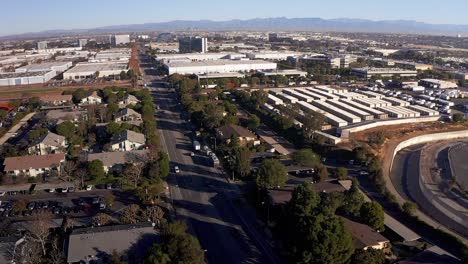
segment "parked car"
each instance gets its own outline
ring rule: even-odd
[[[99,204],[101,201],[100,197],[93,197],[92,202],[92,204]]]
[[[34,202],[29,202],[27,206],[28,210],[34,210],[36,205],[36,203]]]
[[[78,205],[83,206],[86,204],[85,200],[83,198],[79,198],[78,203]]]
[[[105,188],[109,190],[112,189],[112,185],[111,184],[107,184],[106,183]]]
[[[86,191],[91,191],[93,186],[91,185],[86,185],[85,187]]]
[[[174,167],[174,172],[177,173],[181,172],[180,171],[179,167],[177,166]]]
[[[100,202],[99,205],[99,209],[102,210],[106,209],[106,204],[104,202]]]
[[[68,187],[68,192],[75,192],[75,187]]]

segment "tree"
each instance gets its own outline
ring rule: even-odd
[[[143,261],[143,264],[170,264],[171,260],[169,256],[165,251],[164,246],[161,244],[154,244],[149,250],[146,255]]]
[[[125,165],[125,168],[123,174],[124,177],[131,182],[133,182],[135,188],[136,188],[138,184],[144,168],[145,168],[146,164],[146,162],[142,160],[137,160],[139,161],[134,161]]]
[[[76,130],[76,126],[70,121],[65,121],[63,122],[57,126],[56,130],[59,135],[66,137],[66,138],[69,142],[70,140],[74,135],[75,137]]]
[[[453,122],[457,123],[461,123],[465,121],[465,118],[463,114],[459,113],[454,113],[456,114],[453,114],[452,118]]]
[[[31,224],[27,228],[32,239],[37,242],[40,243],[42,250],[44,256],[46,254],[46,250],[45,246],[50,233],[49,229],[53,218],[52,213],[48,211],[38,211],[33,215]]]
[[[319,164],[315,169],[315,175],[317,176],[313,178],[316,178],[316,181],[323,181],[327,179],[328,177],[328,172],[327,168],[323,164]]]
[[[115,196],[111,193],[107,194],[104,198],[104,201],[107,206],[108,207],[112,207],[115,201]]]
[[[105,176],[105,172],[103,166],[103,162],[100,160],[94,160],[87,163],[87,171],[91,179],[93,179],[93,180],[102,178]]]
[[[170,170],[169,157],[166,152],[162,152],[160,156],[159,162],[160,176],[163,178],[167,177],[169,173]]]
[[[416,213],[417,209],[417,205],[413,202],[407,201],[402,205],[403,212],[410,216],[412,216]]]
[[[382,207],[378,202],[373,201],[371,202],[366,202],[361,206],[360,213],[360,217],[364,223],[368,225],[374,229],[379,231],[383,231],[384,229],[384,211]]]
[[[315,167],[319,165],[320,164],[320,160],[319,156],[310,149],[302,149],[293,153],[293,157],[292,157],[295,163],[300,166]]]
[[[279,186],[283,186],[286,182],[288,178],[287,171],[285,167],[279,160],[275,159],[266,159],[262,161],[262,162],[257,172],[257,177],[256,182],[258,187],[265,189],[274,188]]]
[[[368,162],[372,154],[368,147],[362,146],[361,146],[353,149],[353,153],[356,161],[361,162],[359,163],[364,163]]]
[[[140,208],[139,206],[135,204],[132,204],[128,206],[122,211],[122,213],[120,217],[120,221],[124,224],[134,224],[138,222],[138,213],[140,212]]]
[[[348,179],[348,170],[346,168],[342,167],[338,167],[333,170],[332,175],[333,177],[338,179],[340,180],[344,180]]]
[[[234,158],[234,166],[233,170],[235,171],[237,175],[243,178],[247,177],[250,173],[250,166],[251,158],[250,160],[251,154],[250,149],[246,147],[242,147],[235,149]]]
[[[167,225],[163,229],[163,239],[165,243],[166,251],[170,258],[172,263],[191,264],[199,264],[204,263],[204,253],[197,239],[191,235],[187,233],[187,227],[184,222],[177,221]]]
[[[351,259],[351,264],[384,264],[385,262],[385,254],[382,250],[378,250],[371,248],[370,248],[366,250],[357,250],[353,255]]]
[[[164,211],[158,206],[153,206],[146,208],[143,212],[143,217],[146,219],[148,219],[154,223],[155,223],[159,225],[164,218]]]
[[[92,218],[92,222],[94,226],[103,226],[109,224],[112,220],[111,216],[107,215],[109,214],[102,213],[98,213]]]
[[[221,106],[217,105],[213,103],[208,103],[203,113],[203,122],[206,128],[211,129],[215,128],[220,126],[222,119],[223,121],[223,116],[224,108]]]
[[[306,111],[305,110],[304,115],[297,115],[298,119],[302,124],[303,125],[302,127],[305,133],[309,138],[313,136],[316,130],[317,131],[321,131],[324,123],[326,119],[324,115],[321,113],[313,111]]]
[[[81,88],[80,88],[76,90],[72,93],[72,99],[75,104],[79,103],[82,99],[88,96],[88,92]]]
[[[252,131],[257,131],[258,128],[260,124],[260,120],[257,115],[251,114],[249,117],[249,119],[247,125],[248,129]]]
[[[292,214],[296,216],[312,216],[320,202],[320,196],[316,191],[311,183],[305,182],[295,188],[292,194],[292,197],[288,204],[288,211]]]
[[[345,196],[343,204],[341,208],[340,207],[341,210],[346,216],[357,217],[359,216],[361,208],[364,202],[364,198],[362,194],[360,193],[359,188],[359,184],[358,180],[354,177],[353,182],[351,188],[345,192]]]

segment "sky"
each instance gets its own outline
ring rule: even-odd
[[[326,19],[335,18],[355,18],[377,20],[413,20],[436,24],[468,24],[468,17],[466,13],[468,6],[468,0],[319,0],[191,0],[80,0],[76,1],[64,0],[1,0],[0,6],[2,10],[0,17],[0,36],[20,33],[59,29],[83,29],[114,25],[135,24],[176,20],[198,20],[202,19],[219,20],[282,17],[294,18],[301,17],[318,17]]]

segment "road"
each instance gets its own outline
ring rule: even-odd
[[[262,229],[257,223],[255,213],[243,200],[241,192],[237,185],[229,183],[220,171],[207,165],[207,158],[198,153],[195,157],[190,157],[191,147],[191,142],[184,122],[180,118],[181,107],[176,100],[176,94],[165,88],[151,87],[150,88],[153,95],[154,101],[160,108],[156,116],[161,137],[161,143],[163,150],[167,152],[171,161],[171,168],[179,165],[180,173],[171,173],[167,180],[170,192],[170,201],[175,209],[177,217],[186,220],[192,233],[197,236],[205,252],[207,261],[211,263],[277,263],[281,262],[271,247],[268,239]],[[143,81],[148,84],[154,84],[161,79],[146,75]],[[142,67],[145,73],[150,71]]]

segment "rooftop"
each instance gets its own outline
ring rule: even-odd
[[[63,101],[71,101],[72,99],[72,95],[53,95],[49,94],[51,95],[45,95],[39,96],[39,98],[42,102],[46,102]]]
[[[36,156],[29,156],[11,157],[5,158],[4,163],[4,171],[8,171],[7,172],[16,170],[31,169],[50,168],[54,167],[58,165],[65,160],[65,154],[61,153],[56,154],[52,154]]]
[[[243,127],[236,125],[226,125],[219,128],[218,129],[218,133],[222,139],[230,139],[232,135],[233,136],[240,137],[250,137],[255,138],[255,135],[247,129]]]
[[[279,189],[273,189],[269,190],[269,195],[272,200],[272,204],[285,204],[290,201],[292,197],[292,193],[297,185],[289,185]],[[317,192],[325,192],[329,193],[334,192],[344,192],[345,188],[337,181],[332,181],[328,182],[327,181],[316,183],[312,185]]]
[[[69,237],[67,255],[67,262],[72,263],[102,258],[111,255],[113,251],[122,252],[127,251],[131,251],[132,259],[129,259],[129,263],[138,263],[144,255],[146,250],[154,243],[159,241],[159,234],[153,227],[151,223],[139,223],[141,224],[99,227],[78,229],[74,230]]]
[[[364,224],[359,223],[351,220],[347,218],[342,217],[345,226],[351,234],[353,238],[354,247],[358,249],[363,249],[365,248],[379,245],[381,243],[389,242],[389,240],[379,233],[375,231],[370,227]]]
[[[113,152],[93,153],[88,155],[87,160],[90,161],[96,160],[100,160],[103,162],[103,166],[110,167],[111,167],[117,164],[124,164],[130,162],[134,162],[145,159],[146,155],[148,154],[148,150],[134,150],[136,151],[118,152]]]
[[[41,143],[50,146],[61,147],[62,145],[65,141],[65,137],[59,135],[48,131],[47,133],[37,140],[34,144],[38,144]]]
[[[29,72],[11,73],[0,73],[0,79],[16,78],[29,77],[40,77],[45,75],[48,73],[53,72],[51,71],[39,71],[35,72]]]
[[[214,66],[235,65],[250,65],[265,64],[276,65],[276,63],[266,61],[262,60],[212,60],[210,61],[199,61],[183,62],[185,61],[177,62],[170,62],[165,64],[169,67],[195,67]]]
[[[52,67],[61,67],[69,65],[71,66],[71,62],[63,61],[55,61],[51,62],[43,62],[39,64],[32,64],[21,67],[16,69],[17,72],[26,71],[38,71],[51,70]]]
[[[126,130],[115,136],[114,137],[112,141],[115,142],[120,142],[125,140],[129,140],[129,141],[138,143],[143,144],[145,144],[145,138],[144,134],[138,133],[130,130]]]
[[[124,71],[128,70],[127,63],[78,63],[76,66],[67,71],[67,73],[78,73],[82,72],[113,71]]]

